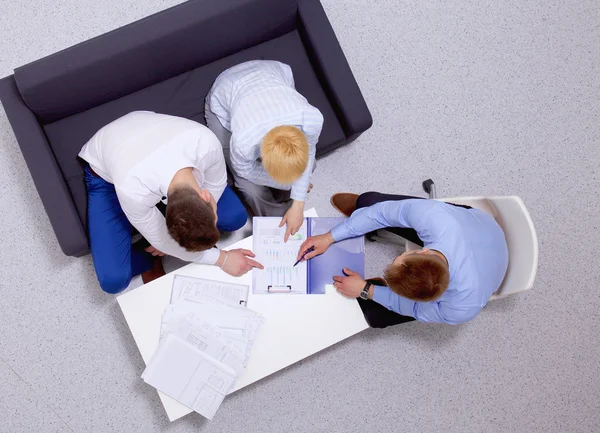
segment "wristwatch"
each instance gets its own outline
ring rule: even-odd
[[[370,282],[367,282],[365,286],[361,292],[360,291],[359,297],[364,300],[368,300],[369,298],[369,291],[372,285]]]

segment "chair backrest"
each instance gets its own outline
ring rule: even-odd
[[[521,198],[514,196],[504,197],[469,197],[447,198],[441,199],[442,201],[471,206],[482,210],[492,215],[504,231],[507,243],[509,255],[509,261],[507,273],[499,290],[492,296],[491,300],[502,298],[509,295],[531,289],[533,285],[537,271],[538,263],[538,241],[536,231],[528,211]]]
[[[16,69],[15,78],[21,95],[30,110],[34,112],[42,124],[48,124],[119,98],[274,38],[296,29],[298,0],[190,0],[173,7]]]

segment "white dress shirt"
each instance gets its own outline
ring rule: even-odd
[[[222,147],[215,135],[205,126],[187,119],[145,111],[137,111],[128,114],[103,127],[85,144],[79,154],[101,178],[114,185],[121,206],[129,221],[152,246],[165,253],[190,262],[213,264],[218,260],[220,250],[212,248],[204,252],[188,252],[169,235],[164,217],[155,206],[163,197],[167,197],[168,189],[174,175],[183,168],[192,167],[194,176],[200,187],[208,190],[218,202],[225,188],[227,176]]]
[[[305,201],[315,160],[316,146],[323,126],[323,117],[318,109],[310,105],[304,97],[295,90],[293,74],[289,66],[277,61],[257,60],[243,63],[230,68],[219,75],[207,97],[207,101],[211,111],[216,115],[223,127],[231,132],[230,152],[232,169],[240,176],[256,184],[290,191],[292,200]],[[284,125],[294,126],[302,130],[309,144],[309,160],[306,169],[299,179],[291,185],[280,184],[270,177],[259,160],[262,139],[272,128]]]

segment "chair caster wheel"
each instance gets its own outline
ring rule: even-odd
[[[433,184],[434,186],[434,182],[432,179],[428,179],[422,182],[423,191],[424,190],[427,194],[430,194],[432,189]]]

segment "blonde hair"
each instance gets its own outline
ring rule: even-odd
[[[305,170],[308,164],[309,145],[303,132],[295,126],[279,126],[270,130],[265,136],[262,141],[261,152],[262,162],[265,169],[272,178],[279,183],[286,184],[291,184],[300,177]]]

